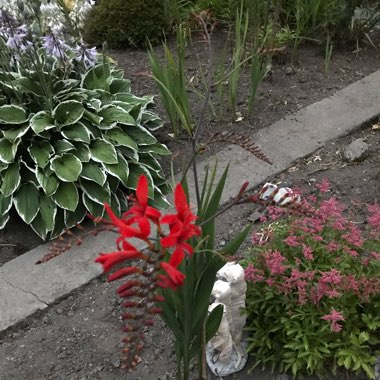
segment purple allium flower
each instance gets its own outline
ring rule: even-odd
[[[83,45],[78,45],[74,50],[77,54],[75,59],[79,62],[83,62],[86,68],[91,67],[95,65],[97,61],[97,57],[96,56],[97,54],[96,47],[91,48],[87,48]]]
[[[48,35],[50,36],[45,36],[40,38],[43,40],[43,46],[45,49],[47,54],[53,56],[57,58],[65,59],[66,57],[65,51],[70,50],[69,46],[62,40],[58,38],[53,35]]]

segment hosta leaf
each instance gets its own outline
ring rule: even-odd
[[[21,185],[14,198],[14,204],[19,216],[23,219],[26,224],[30,224],[33,219],[35,218],[39,211],[39,191],[33,183],[29,182]]]
[[[117,178],[110,175],[110,176],[107,177],[107,181],[109,185],[111,193],[116,192],[118,189],[120,185],[120,180]]]
[[[64,210],[64,218],[65,224],[67,228],[71,228],[78,224],[82,222],[86,216],[88,212],[86,208],[83,203],[84,202],[79,202],[78,206],[74,212],[68,210]]]
[[[6,197],[12,195],[19,186],[21,180],[20,171],[20,166],[19,162],[15,162],[15,163],[10,164],[7,169],[5,169],[2,173],[2,184],[0,190],[3,196]]]
[[[64,221],[64,210],[60,208],[57,209],[57,214],[55,220],[55,224],[53,229],[50,235],[50,239],[53,239],[61,235],[64,231],[66,228]]]
[[[154,131],[162,127],[164,123],[165,122],[154,113],[149,111],[144,111],[141,116],[141,124],[145,125],[150,131]]]
[[[112,105],[108,105],[104,107],[98,112],[99,117],[100,116],[104,118],[103,119],[101,123],[101,125],[109,125],[115,123],[123,124],[128,125],[136,125],[136,122],[134,118],[126,111],[122,108],[117,106]]]
[[[149,145],[154,144],[158,141],[157,140],[148,130],[143,127],[139,126],[130,126],[124,130],[138,145]]]
[[[45,174],[43,170],[41,168],[37,168],[36,173],[36,177],[39,184],[42,188],[46,195],[46,196],[50,196],[54,194],[58,188],[60,182],[57,177],[53,174],[49,175]]]
[[[97,217],[103,217],[105,211],[103,205],[100,204],[93,201],[84,193],[82,195],[82,199],[83,203],[88,211],[90,215],[91,215],[96,218]]]
[[[61,132],[62,136],[69,140],[82,142],[86,143],[90,143],[90,133],[89,131],[83,123],[79,122],[78,123],[66,127],[61,130]]]
[[[104,186],[101,186],[98,184],[92,181],[84,180],[86,179],[81,179],[80,182],[80,186],[83,191],[87,196],[89,198],[93,201],[102,205],[104,204],[104,202],[110,203],[110,192],[109,187],[107,183],[106,182]]]
[[[32,129],[35,133],[39,134],[45,130],[55,127],[54,121],[50,114],[45,111],[41,111],[32,116],[30,120],[30,125]]]
[[[55,156],[51,161],[50,167],[54,171],[58,178],[64,181],[69,182],[73,182],[77,180],[82,170],[82,164],[80,160],[74,155],[70,153],[65,153],[60,156]]]
[[[60,207],[71,211],[75,211],[79,201],[79,197],[77,188],[73,183],[67,182],[61,182],[59,185],[57,190],[52,197],[56,204]]]
[[[106,174],[105,174],[103,169],[97,163],[93,162],[88,162],[90,163],[83,163],[83,167],[80,176],[81,177],[85,179],[93,181],[97,183],[102,186],[105,182],[107,178]]]
[[[54,222],[57,211],[57,207],[55,202],[52,199],[52,198],[45,195],[41,195],[39,201],[40,209],[39,214],[42,218],[47,230],[49,231],[53,230],[54,226]]]
[[[115,148],[112,144],[107,141],[100,139],[95,139],[91,141],[90,148],[91,156],[93,160],[99,162],[103,163],[112,164],[118,163],[117,155],[116,152]]]
[[[45,141],[33,141],[31,145],[28,148],[29,155],[30,155],[33,160],[39,167],[44,168],[49,162],[51,156],[54,151],[53,147],[51,146],[49,142]]]
[[[119,199],[117,195],[113,194],[111,194],[111,201],[110,205],[112,210],[114,211],[116,215],[120,215],[121,213],[121,207]]]
[[[2,105],[4,106],[0,106],[0,123],[7,124],[20,124],[24,123],[28,120],[28,116],[26,111],[21,107],[14,105]]]
[[[117,190],[116,194],[118,198],[120,204],[121,212],[123,212],[127,210],[128,209],[128,205],[126,196],[123,191],[119,190]]]
[[[60,154],[74,150],[75,150],[75,146],[66,140],[62,139],[64,140],[58,140],[54,142],[54,147],[56,154]]]
[[[139,155],[137,151],[126,147],[120,146],[118,148],[118,152],[122,153],[124,157],[126,157],[132,160],[133,161],[138,162],[139,160]]]
[[[143,164],[149,168],[155,171],[159,171],[161,170],[161,166],[157,160],[152,156],[149,154],[140,154],[140,156],[139,163]]]
[[[156,187],[154,191],[154,198],[152,202],[151,203],[152,206],[158,209],[167,209],[170,205],[170,204],[166,198],[158,188]]]
[[[18,140],[14,142],[13,143],[4,138],[0,138],[0,161],[4,163],[10,163],[14,162],[17,150],[17,148],[20,142],[20,140]]]
[[[91,156],[89,148],[87,144],[82,143],[74,142],[74,145],[76,150],[73,150],[71,153],[78,157],[82,163],[91,161],[90,160],[90,156]]]
[[[120,155],[118,157],[118,161],[120,161],[116,164],[104,164],[104,166],[108,172],[112,175],[116,177],[122,182],[124,186],[127,186],[129,175],[129,168],[128,163],[124,157]]]
[[[153,96],[150,96],[138,97],[132,94],[123,92],[124,93],[118,93],[114,95],[114,100],[120,101],[124,103],[130,104],[134,106],[139,106],[143,108],[144,109],[148,104],[153,103]]]
[[[85,110],[83,116],[83,118],[90,122],[91,123],[97,126],[99,126],[103,118],[94,113],[87,110]]]
[[[54,92],[55,93],[60,93],[71,92],[73,88],[77,86],[79,84],[79,80],[73,79],[65,79],[63,80],[59,80],[55,82],[53,86]]]
[[[53,111],[53,116],[56,122],[61,126],[65,126],[74,124],[79,121],[82,117],[84,112],[84,107],[80,102],[73,100],[68,100],[60,103]]]
[[[4,214],[4,215],[0,217],[0,229],[3,229],[9,220],[10,217],[8,213]]]
[[[27,77],[21,77],[16,80],[18,89],[21,92],[28,92],[38,96],[44,95],[44,93],[42,87],[39,82],[37,82]]]
[[[169,149],[163,144],[158,143],[154,144],[148,145],[143,145],[139,148],[139,152],[144,153],[150,153],[158,155],[170,155],[171,153]]]
[[[118,128],[113,128],[106,131],[105,135],[105,139],[110,142],[114,145],[119,146],[123,146],[127,147],[131,149],[137,150],[138,148],[137,144],[129,137],[127,133],[125,133],[122,129],[117,127]]]
[[[0,217],[8,213],[8,212],[12,206],[12,202],[13,198],[12,196],[4,197],[4,196],[0,194]]]
[[[15,128],[12,128],[7,130],[3,130],[3,134],[4,138],[5,138],[11,142],[15,142],[15,140],[22,136],[28,131],[30,125],[26,124]]]
[[[82,87],[89,90],[102,89],[104,90],[108,88],[107,81],[111,74],[109,65],[102,63],[88,70],[82,81]]]
[[[131,88],[131,84],[130,80],[124,79],[120,79],[116,78],[112,80],[110,84],[110,90],[111,94],[114,94],[122,92],[130,92]]]
[[[49,231],[41,215],[42,214],[37,214],[37,215],[34,219],[30,224],[31,228],[44,240],[45,240]]]
[[[96,111],[96,112],[100,110],[102,104],[100,100],[98,99],[92,98],[94,99],[89,99],[87,103],[86,104],[87,107]]]
[[[129,166],[130,171],[127,183],[127,187],[130,189],[136,190],[138,181],[140,175],[144,175],[146,176],[148,181],[149,197],[153,199],[154,191],[154,187],[153,180],[149,171],[149,170],[144,167],[137,164],[134,164],[130,163]]]

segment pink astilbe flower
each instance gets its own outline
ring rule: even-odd
[[[265,254],[265,263],[269,270],[271,274],[282,274],[286,271],[287,267],[282,264],[287,259],[283,256],[282,256],[280,252],[276,251],[272,252],[269,252]]]
[[[329,181],[325,178],[324,178],[321,183],[317,184],[315,184],[315,187],[322,193],[327,193],[329,191],[330,187]]]
[[[310,261],[314,259],[313,253],[313,249],[310,247],[304,244],[303,243],[302,253],[303,251],[303,256],[304,256],[306,260],[310,260]]]
[[[284,243],[290,247],[295,247],[299,246],[299,244],[297,236],[292,235],[283,240]]]
[[[380,206],[377,204],[374,205],[367,205],[367,208],[370,215],[368,216],[367,220],[368,224],[371,228],[372,229],[371,234],[374,238],[380,234]]]
[[[339,271],[335,269],[331,269],[330,271],[326,272],[321,272],[321,277],[319,281],[320,283],[329,284],[339,284],[341,281],[342,277],[340,271]]]
[[[341,312],[336,311],[334,308],[332,308],[329,314],[324,315],[321,319],[326,321],[330,321],[331,323],[331,331],[336,332],[340,332],[342,329],[342,325],[337,322],[344,321],[346,321],[345,320]]]
[[[246,281],[253,282],[253,283],[258,282],[262,282],[264,279],[265,278],[264,273],[262,270],[256,268],[251,264],[249,264],[245,270],[245,277]]]

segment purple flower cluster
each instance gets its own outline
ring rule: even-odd
[[[43,42],[42,46],[43,46],[46,51],[47,54],[49,55],[63,60],[67,58],[66,53],[66,51],[70,50],[70,47],[61,39],[57,37],[52,34],[47,36],[41,37],[41,39]]]
[[[84,64],[85,68],[91,67],[95,65],[97,61],[97,54],[96,47],[91,48],[87,48],[83,45],[79,45],[73,50],[76,54],[76,58],[75,58],[78,62],[82,62]]]

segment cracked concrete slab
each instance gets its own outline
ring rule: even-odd
[[[250,180],[250,188],[255,187],[272,176],[288,168],[294,160],[306,156],[322,146],[328,141],[347,134],[359,126],[380,114],[380,71],[378,71],[338,92],[332,96],[309,106],[277,122],[271,126],[251,136],[253,141],[268,155],[273,162],[272,166],[261,161],[237,146],[229,146],[217,155],[219,172],[230,162],[230,170],[222,200],[226,201],[232,196],[236,195],[244,181]],[[101,273],[101,267],[93,262],[99,252],[109,252],[115,248],[115,235],[109,232],[87,238],[81,246],[76,247],[45,264],[34,265],[48,250],[47,244],[43,245],[7,263],[0,268],[0,332],[20,322],[25,318],[55,302],[81,286],[86,284]],[[206,163],[199,163],[200,172]],[[189,187],[194,183],[189,177]]]
[[[4,277],[0,275],[0,332],[19,322],[38,311],[49,306],[45,303],[40,301],[33,295],[29,292],[24,291],[14,286],[10,283]]]

